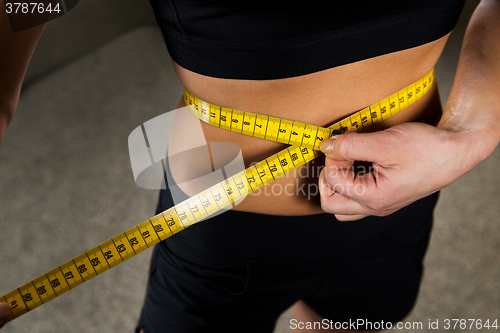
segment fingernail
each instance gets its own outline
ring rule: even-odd
[[[326,155],[332,154],[334,150],[334,147],[336,139],[335,138],[331,138],[326,140],[325,140],[320,143],[319,148],[322,152]]]
[[[343,131],[341,130],[333,130],[329,139],[326,140],[321,142],[319,147],[322,152],[326,155],[332,153],[334,148],[335,140],[335,136],[343,134]]]

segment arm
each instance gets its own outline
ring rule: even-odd
[[[452,132],[461,132],[476,144],[474,158],[474,163],[478,164],[492,153],[500,140],[500,0],[483,0],[474,13],[471,19],[465,35],[454,83],[441,120],[438,127]]]
[[[347,133],[322,143],[322,150],[327,154],[326,165],[320,178],[320,188],[323,209],[327,212],[335,214],[340,220],[353,220],[368,215],[386,216],[407,205],[448,185],[473,168],[492,153],[500,140],[500,0],[483,0],[474,13],[467,28],[453,87],[438,127],[417,123],[407,123],[392,127],[383,131],[371,133]],[[355,160],[372,162],[374,171],[361,177],[350,171],[350,162]],[[345,188],[358,189],[346,194]]]
[[[9,19],[6,13],[5,0],[0,0],[0,142],[1,142],[7,128],[12,119],[17,106],[22,84],[27,68],[37,44],[46,25],[44,24],[14,33],[12,30]],[[41,16],[47,14],[40,14],[26,15],[19,15],[16,19],[29,21],[34,19],[39,20]]]
[[[23,80],[29,63],[35,48],[46,25],[44,24],[28,29],[14,33],[12,30],[9,19],[6,13],[5,4],[4,0],[0,0],[0,143],[8,126],[12,119],[17,106]],[[9,316],[10,306],[7,304],[0,303],[0,328],[4,325]],[[27,22],[19,22],[21,26],[34,18],[38,20],[45,20],[45,14],[39,15],[19,17]]]

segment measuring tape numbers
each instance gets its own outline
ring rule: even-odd
[[[322,141],[331,137],[333,133],[342,133],[354,126],[363,131],[380,123],[417,101],[428,92],[434,80],[434,68],[429,73],[416,82],[386,98],[326,128],[288,120],[217,106],[201,100],[185,89],[184,95],[185,103],[193,114],[206,123],[228,130],[290,145],[281,151],[182,202],[80,255],[10,292],[0,297],[0,302],[10,303],[11,307],[9,322],[70,290],[182,230],[228,206],[291,171],[307,163],[320,155],[319,145]]]

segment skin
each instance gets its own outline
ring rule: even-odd
[[[233,209],[242,211],[284,215],[308,215],[326,212],[334,214],[339,220],[355,220],[367,215],[384,216],[448,185],[490,155],[500,140],[500,93],[500,63],[498,56],[500,49],[499,0],[483,0],[472,19],[465,38],[455,82],[448,103],[442,111],[436,86],[421,100],[385,122],[372,133],[348,133],[326,141],[322,148],[328,157],[323,159],[326,167],[319,176],[302,177],[297,173],[278,179],[276,184],[296,189],[304,182],[319,184],[320,194],[311,201],[300,195],[251,195]],[[257,81],[217,79],[196,74],[173,63],[181,82],[195,95],[217,105],[325,126],[386,97],[424,76],[436,63],[447,40],[446,36],[439,40],[414,48],[299,77],[279,80]],[[5,73],[0,81],[0,140],[15,111],[24,74],[36,44],[43,30],[43,25],[15,34],[9,30],[4,11],[0,11],[0,39],[4,50],[14,50],[0,54],[0,73]],[[202,127],[207,141],[233,142],[240,146],[246,164],[261,160],[282,149],[283,145],[222,130],[203,123]],[[300,300],[294,307],[294,315],[301,321],[314,321],[321,317]],[[353,160],[373,162],[374,172],[359,177],[350,171]],[[365,191],[360,195],[348,195],[341,189],[359,184]],[[174,179],[184,171],[172,169]],[[0,304],[0,322],[6,306]],[[312,171],[311,162],[305,171]],[[323,162],[318,159],[316,166]]]
[[[14,115],[18,102],[22,84],[27,68],[37,44],[47,24],[41,25],[15,33],[11,29],[9,18],[7,16],[4,1],[0,0],[0,71],[1,75],[0,80],[0,141],[1,143],[6,130]],[[19,19],[29,22],[34,19],[41,19],[36,15],[26,14],[26,16],[20,16]]]
[[[413,48],[299,77],[277,80],[255,81],[220,79],[201,75],[183,68],[174,62],[174,68],[183,85],[196,96],[216,105],[268,115],[323,126],[327,126],[396,92],[421,78],[434,66],[442,52],[449,34],[438,40]],[[288,189],[289,193],[302,193],[298,189],[303,183],[318,184],[322,196],[312,194],[312,200],[305,195],[273,195],[271,191],[265,191],[247,196],[234,210],[277,215],[308,215],[329,212],[341,216],[325,202],[325,183],[320,181],[318,167],[324,165],[325,158],[321,157],[297,171],[276,180],[270,185]],[[283,144],[251,137],[228,131],[201,122],[206,142],[234,142],[240,147],[247,168],[251,163],[260,161],[284,148]],[[384,129],[394,128],[410,122],[419,122],[427,128],[435,128],[443,113],[436,84],[426,95],[414,104],[381,124],[372,130],[385,132]],[[170,165],[173,178],[179,184],[188,172],[196,173],[197,157],[184,155],[182,160]],[[293,307],[294,318],[302,322],[321,321],[321,316],[300,299]],[[180,188],[188,195],[195,195],[200,190],[180,184]],[[182,143],[173,141],[169,149],[174,150],[179,148]],[[336,161],[336,166],[347,166],[350,162]],[[172,128],[181,127],[182,119],[179,120]],[[178,107],[186,106],[181,96]],[[297,330],[293,332],[316,332],[313,330]],[[380,78],[384,78],[384,85],[379,85]],[[330,159],[326,159],[327,167],[331,166]],[[308,175],[307,179],[300,175]],[[191,170],[185,168],[189,165]]]
[[[45,24],[13,34],[4,6],[4,1],[0,0],[0,71],[1,75],[0,80],[0,141],[1,143],[6,130],[14,115],[18,102],[22,84],[26,70],[30,61],[36,46],[46,25]],[[4,326],[10,311],[10,304],[0,303],[0,328]],[[29,21],[35,18],[28,15],[21,18]],[[38,15],[37,20],[41,19],[45,19],[44,15]],[[24,23],[20,22],[21,26]]]
[[[322,143],[322,149],[326,154],[325,167],[319,178],[320,204],[299,196],[268,196],[261,194],[246,199],[233,209],[260,213],[286,215],[307,215],[326,211],[345,221],[358,219],[368,215],[385,216],[448,185],[490,155],[500,140],[499,134],[500,115],[498,91],[500,91],[500,64],[498,60],[500,27],[496,18],[500,16],[499,0],[482,1],[472,20],[466,35],[454,86],[445,109],[441,112],[436,86],[423,98],[370,133],[359,134],[352,131]],[[325,126],[375,102],[419,79],[435,64],[447,40],[446,36],[440,40],[411,49],[296,78],[268,81],[225,80],[205,77],[191,72],[174,64],[179,77],[185,86],[198,97],[218,105]],[[202,124],[207,141],[235,142],[240,146],[247,165],[261,160],[282,148],[280,144],[247,137]],[[301,322],[321,321],[322,317],[301,300],[293,306],[294,317]],[[358,176],[351,170],[353,161],[373,162],[374,172]],[[299,186],[303,180],[297,173],[276,181],[283,185]],[[349,195],[342,189],[360,184],[363,190],[361,195]],[[388,77],[382,85],[377,85],[378,77]],[[297,329],[293,332],[317,332]]]
[[[201,75],[190,71],[174,63],[174,68],[183,85],[196,96],[216,105],[268,115],[321,126],[327,126],[386,97],[420,79],[435,65],[448,39],[448,35],[440,39],[424,45],[307,75],[285,79],[260,81],[220,79]],[[307,215],[324,213],[320,203],[319,193],[315,194],[319,173],[318,168],[324,164],[324,158],[319,158],[302,168],[276,180],[271,185],[275,187],[279,186],[292,195],[274,194],[268,189],[249,195],[233,209],[241,211],[279,215]],[[239,146],[247,167],[285,148],[283,144],[230,132],[202,122],[202,127],[207,142],[233,142]],[[380,125],[376,130],[411,121],[418,121],[436,125],[439,120],[442,110],[436,84],[430,92],[417,102]],[[182,161],[177,160],[175,165],[170,164],[173,177],[179,184],[185,173],[195,172],[197,156],[185,156]],[[189,195],[197,194],[200,190],[180,185],[180,188]],[[312,184],[311,193],[304,193],[299,190],[304,183]],[[170,142],[170,150],[177,150],[182,142]],[[177,107],[184,106],[182,97]],[[180,121],[172,127],[182,127]],[[186,164],[190,166],[191,170],[185,168]],[[384,84],[379,84],[382,79]]]
[[[452,90],[441,119],[437,127],[414,123],[401,124],[381,132],[364,134],[354,133],[345,134],[324,142],[321,149],[327,154],[326,167],[320,178],[323,209],[342,220],[354,220],[369,215],[386,216],[414,201],[445,187],[470,170],[490,155],[498,144],[499,140],[500,106],[500,60],[498,56],[500,49],[500,0],[486,0],[481,2],[471,19],[465,36],[458,67]],[[373,162],[374,173],[358,176],[349,169],[353,160]],[[358,186],[358,191],[352,195],[339,193],[347,186]]]

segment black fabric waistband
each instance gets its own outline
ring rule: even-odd
[[[310,260],[336,256],[340,257],[358,249],[366,248],[388,236],[398,237],[392,241],[408,247],[419,234],[428,234],[431,228],[433,211],[438,199],[438,192],[419,200],[386,217],[370,216],[357,221],[345,222],[338,221],[333,214],[322,214],[298,216],[269,215],[231,210],[199,222],[164,241],[172,246],[185,249],[198,256],[205,256],[209,259],[223,258],[239,260],[244,259],[273,260],[281,262],[285,260]],[[172,191],[168,188],[160,191],[157,214],[172,207],[189,197],[175,185]],[[171,174],[167,157],[165,161],[167,184],[175,184]]]
[[[222,214],[197,223],[164,241],[177,247],[182,247],[196,255],[210,259],[222,258],[239,260],[243,258],[268,261],[299,260],[310,260],[337,257],[341,257],[359,249],[365,249],[385,237],[394,237],[393,241],[404,247],[409,246],[420,233],[428,233],[431,227],[433,210],[439,197],[437,192],[412,204],[386,217],[370,216],[357,221],[340,222],[331,214],[323,214],[300,216],[291,216],[269,215],[229,210]],[[168,190],[162,190],[158,211],[166,210],[172,206],[172,200]]]

